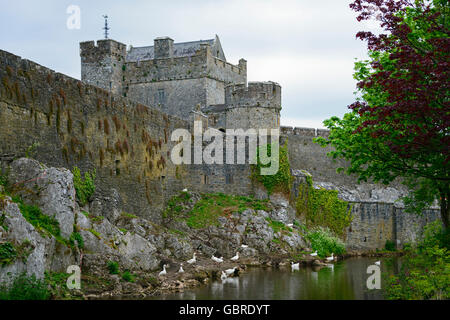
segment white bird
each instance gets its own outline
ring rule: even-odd
[[[184,192],[188,192],[188,189],[184,188],[186,189],[181,190]]]
[[[291,224],[287,224],[287,227],[292,228],[293,226],[292,222]]]
[[[291,267],[292,271],[297,270],[299,270],[299,263],[293,264],[295,263],[291,262]]]
[[[178,273],[184,273],[183,265],[181,262],[180,267]]]
[[[194,253],[193,256],[193,258],[187,261],[188,264],[192,264],[196,262],[196,253]]]
[[[327,261],[333,261],[334,259],[334,254],[333,252],[331,256],[326,258]]]
[[[380,261],[376,261],[375,264],[375,265],[380,266],[381,264],[381,262]]]
[[[241,247],[244,248],[248,248],[248,245],[242,244]]]
[[[213,255],[211,258],[212,260],[218,263],[222,263],[223,261],[223,257],[219,258],[218,258]]]
[[[233,267],[235,268],[225,270],[225,273],[229,276],[233,274],[234,274],[237,269],[237,267]]]
[[[227,279],[227,275],[223,270],[221,274],[221,279],[222,281],[226,279]]]
[[[166,268],[166,264],[163,265],[163,269],[159,274],[159,276],[162,276],[167,274]]]
[[[315,252],[310,254],[310,256],[317,256],[318,254],[317,249]]]
[[[237,261],[239,258],[239,253],[237,252],[235,256],[230,259],[230,260],[235,261]]]

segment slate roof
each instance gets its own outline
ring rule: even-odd
[[[210,39],[208,40],[204,40],[194,41],[188,42],[174,43],[174,57],[182,57],[193,56],[196,51],[200,49],[200,44],[208,44],[212,47],[215,43],[215,39]],[[145,47],[132,47],[130,51],[127,54],[127,61],[132,62],[148,60],[154,59],[154,46],[147,46]]]

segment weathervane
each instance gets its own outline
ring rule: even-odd
[[[101,16],[105,19],[105,25],[103,29],[104,31],[105,39],[108,39],[108,32],[110,29],[108,26],[108,16],[106,15]]]

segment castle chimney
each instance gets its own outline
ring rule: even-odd
[[[159,37],[155,39],[154,40],[154,57],[155,59],[168,58],[172,58],[174,50],[173,49],[173,39],[172,39],[168,37]]]

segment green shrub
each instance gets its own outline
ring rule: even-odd
[[[94,182],[96,175],[95,169],[91,172],[86,172],[83,179],[80,172],[79,168],[75,166],[72,171],[74,178],[73,178],[75,190],[76,190],[76,195],[79,201],[82,206],[86,205],[94,193],[96,188]]]
[[[396,251],[396,246],[395,241],[387,240],[386,241],[385,246],[385,250],[390,251]]]
[[[328,228],[341,238],[344,234],[346,229],[350,224],[352,220],[351,207],[347,202],[339,199],[337,190],[315,189],[312,185],[312,181],[299,185],[299,193],[296,202],[297,215],[304,215],[307,227],[321,226]]]
[[[55,218],[44,215],[39,207],[32,205],[26,205],[19,197],[14,197],[13,201],[17,203],[22,214],[27,221],[34,226],[34,227],[38,232],[53,236],[59,240],[64,241],[60,234],[60,227],[59,223]]]
[[[16,260],[17,256],[17,252],[15,248],[11,243],[7,242],[5,243],[0,243],[0,267],[3,266],[8,265],[12,263]]]
[[[135,275],[131,274],[127,269],[126,271],[122,273],[122,279],[128,282],[134,282],[135,280]]]
[[[28,276],[24,273],[16,277],[11,287],[0,286],[0,300],[46,300],[50,298],[50,293],[44,280],[40,280],[36,279],[35,275]]]
[[[225,216],[235,212],[242,212],[245,210],[250,208],[256,210],[268,210],[267,205],[267,201],[257,200],[249,197],[229,195],[221,193],[215,193],[213,194],[203,194],[201,199],[195,203],[194,207],[184,216],[188,226],[195,229],[199,229],[218,224],[218,218],[221,216]]]
[[[273,220],[271,218],[267,218],[265,219],[269,222],[269,226],[273,229],[274,233],[282,232],[286,233],[289,233],[293,231],[292,229],[288,227],[282,222]]]
[[[217,225],[219,216],[226,216],[235,212],[242,212],[247,209],[262,210],[268,211],[267,202],[269,201],[255,199],[250,197],[230,195],[220,193],[202,194],[200,199],[194,205],[191,194],[183,192],[178,195],[173,197],[169,200],[166,208],[163,213],[165,223],[184,220],[190,228],[199,229],[213,225]]]
[[[84,241],[80,233],[76,232],[73,232],[70,237],[69,242],[72,247],[73,247],[76,245],[79,247],[77,248],[83,249],[84,247]]]
[[[345,245],[342,240],[335,236],[328,228],[319,227],[309,232],[306,236],[307,240],[309,240],[311,244],[312,251],[317,251],[319,256],[323,258],[323,257],[330,256],[332,252],[336,255],[340,255],[345,253]]]
[[[418,244],[416,248],[408,250],[402,261],[401,269],[398,275],[393,275],[386,279],[385,289],[384,293],[387,299],[418,300],[446,300],[450,299],[450,255],[445,238],[445,233],[442,229],[441,223],[438,221],[428,225],[424,228],[423,239]]]
[[[121,213],[121,217],[123,217],[129,219],[136,219],[137,217],[136,215],[124,212]]]
[[[191,200],[191,195],[187,192],[181,192],[180,194],[173,197],[168,201],[166,208],[163,213],[163,218],[167,219],[172,219],[177,217],[181,215],[183,210],[183,206],[188,204]]]
[[[108,269],[110,274],[119,274],[119,267],[118,263],[113,261],[109,261],[107,265]]]
[[[90,232],[96,237],[100,240],[101,238],[101,234],[95,230],[91,228],[92,229],[87,230]]]
[[[45,271],[45,281],[53,299],[74,299],[71,295],[71,290],[67,286],[67,280],[70,276],[70,274],[62,272],[61,273]]]
[[[260,182],[267,190],[268,194],[272,194],[274,192],[281,192],[289,195],[291,186],[292,178],[290,171],[290,165],[289,161],[288,152],[287,141],[284,145],[279,147],[279,155],[278,159],[271,159],[278,162],[279,169],[276,174],[272,175],[261,175],[261,168],[273,166],[272,164],[263,165],[260,161],[259,153],[266,154],[270,157],[272,145],[270,144],[263,146],[258,147],[257,151],[257,155],[256,164],[251,166],[252,170],[251,176],[253,180]]]
[[[6,187],[7,185],[7,180],[6,176],[4,176],[0,174],[0,186]]]

